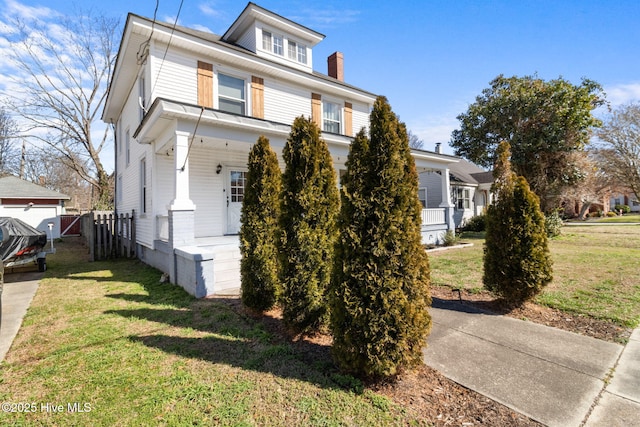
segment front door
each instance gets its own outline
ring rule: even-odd
[[[240,229],[240,223],[241,211],[244,194],[246,179],[246,170],[231,169],[228,176],[229,180],[226,196],[227,198],[227,234],[238,234]]]

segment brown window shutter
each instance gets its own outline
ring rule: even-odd
[[[345,101],[344,116],[344,128],[345,132],[344,132],[346,136],[353,136],[353,131],[352,108],[352,103],[346,102]]]
[[[252,93],[252,116],[257,118],[264,119],[264,79],[256,76],[252,76],[252,85],[251,89]]]
[[[212,64],[206,63],[198,60],[197,81],[198,105],[209,108],[213,108],[213,68]]]
[[[312,105],[312,119],[319,127],[322,131],[322,111],[321,96],[320,94],[312,93],[311,101]]]

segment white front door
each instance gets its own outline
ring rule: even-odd
[[[226,195],[227,211],[227,234],[239,234],[240,226],[241,211],[244,194],[247,170],[231,169],[228,172],[228,186]]]

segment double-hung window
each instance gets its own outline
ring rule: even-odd
[[[323,131],[339,134],[341,131],[341,110],[340,105],[332,102],[324,101],[323,104]]]
[[[264,30],[262,32],[262,36],[263,50],[268,51],[280,56],[284,56],[283,47],[283,37]]]
[[[465,188],[457,188],[457,202],[456,206],[458,210],[469,209],[470,209],[470,190]]]
[[[297,43],[293,41],[289,40],[288,43],[288,55],[289,59],[305,64],[307,63],[306,50],[306,46]]]
[[[218,108],[224,111],[237,114],[245,115],[246,109],[245,80],[222,74],[218,74],[218,91],[219,95],[218,100]]]

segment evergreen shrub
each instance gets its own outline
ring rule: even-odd
[[[483,213],[472,217],[465,221],[464,225],[461,227],[461,231],[480,232],[485,231],[486,223],[486,215]]]
[[[520,305],[538,294],[552,279],[552,265],[543,215],[540,210],[538,197],[531,191],[524,177],[516,177],[511,170],[509,159],[510,154],[508,143],[504,142],[499,145],[497,152],[497,162],[494,171],[494,191],[497,200],[487,209],[487,226],[484,253],[484,266],[483,283],[486,288],[512,305]]]
[[[421,205],[418,198],[418,177],[413,159],[410,154],[406,129],[391,109],[385,97],[378,97],[370,117],[370,132],[368,137],[363,128],[357,135],[351,146],[342,183],[339,223],[340,235],[336,249],[335,265],[330,297],[333,340],[332,355],[341,369],[355,376],[369,379],[393,376],[405,369],[422,363],[422,353],[431,325],[431,319],[427,310],[431,303],[429,292],[429,267],[427,255],[422,245],[420,231]]]
[[[339,195],[333,163],[326,143],[321,137],[319,127],[310,119],[299,117],[294,120],[291,131],[283,151],[283,156],[285,164],[280,221],[280,275],[283,288],[282,301],[284,322],[297,333],[314,333],[328,325],[328,306],[326,295],[331,278],[334,248],[337,236],[336,220],[339,207]]]
[[[260,136],[257,142],[252,148],[249,154],[248,166],[241,218],[240,238],[241,260],[241,289],[242,301],[244,305],[255,310],[262,311],[272,308],[276,303],[281,292],[278,274],[278,222],[280,209],[281,173],[275,152],[270,148],[269,141],[266,137]]]

